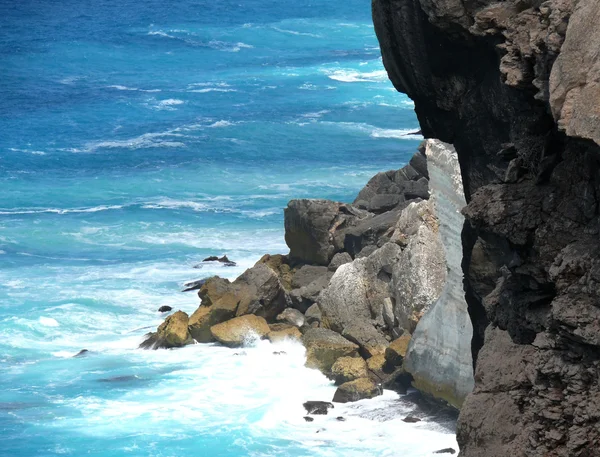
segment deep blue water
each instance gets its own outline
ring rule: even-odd
[[[290,347],[286,358],[275,358],[267,342],[249,350],[246,357],[235,357],[230,349],[199,345],[176,351],[137,351],[145,332],[163,320],[156,308],[166,304],[192,313],[198,303],[196,295],[179,293],[183,282],[216,273],[233,278],[265,253],[285,252],[282,209],[290,198],[315,197],[349,201],[375,172],[403,166],[420,140],[404,134],[418,128],[410,100],[395,92],[385,74],[370,18],[370,4],[366,0],[277,2],[268,0],[224,1],[86,0],[0,1],[0,456],[338,456],[429,455],[433,443],[451,446],[455,438],[427,423],[410,428],[398,419],[406,409],[391,392],[378,399],[339,409],[350,419],[321,418],[311,424],[302,421],[302,400],[331,397],[335,388],[322,375],[304,368],[302,348]],[[227,254],[239,267],[192,269],[199,260],[211,254]],[[389,414],[392,403],[399,416],[381,423],[380,407]],[[84,347],[91,351],[87,358],[70,357]]]

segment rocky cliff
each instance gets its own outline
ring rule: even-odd
[[[598,204],[600,193],[600,3],[596,0],[471,0],[373,0],[373,18],[386,69],[396,88],[412,97],[424,136],[453,144],[458,152],[466,199],[466,223],[462,233],[466,298],[473,327],[472,353],[475,364],[475,389],[463,405],[457,432],[462,456],[600,456],[600,250]]]

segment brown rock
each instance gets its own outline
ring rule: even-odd
[[[322,328],[311,328],[306,331],[301,339],[306,349],[306,355],[307,357],[306,366],[310,368],[314,368],[318,369],[324,373],[330,375],[332,366],[338,358],[347,356],[354,357],[358,356],[358,346],[342,337],[342,336],[330,330]]]
[[[388,362],[394,366],[401,366],[409,345],[411,338],[411,334],[404,334],[397,339],[391,342],[389,346],[385,351],[385,358]]]
[[[360,378],[353,381],[347,382],[339,386],[335,393],[332,401],[342,403],[352,402],[368,398],[372,398],[381,394],[381,390],[373,381],[365,377],[364,378]]]
[[[336,360],[331,369],[331,372],[335,379],[336,385],[338,385],[361,378],[368,377],[367,364],[361,357],[341,357]]]
[[[295,340],[299,341],[302,337],[300,330],[296,327],[291,326],[291,327],[277,331],[271,331],[267,334],[267,338],[273,343],[280,342],[286,340]]]
[[[265,264],[275,272],[279,278],[284,288],[288,291],[292,289],[291,283],[294,271],[290,266],[288,256],[279,254],[275,255],[266,254],[254,265]]]
[[[139,347],[143,349],[151,349],[168,348],[181,347],[194,342],[188,330],[188,315],[182,311],[178,311],[167,317],[163,323],[158,327],[156,332],[149,334],[147,338]]]
[[[233,347],[237,347],[241,346],[250,339],[255,338],[264,338],[270,331],[269,327],[265,319],[261,317],[253,315],[244,315],[246,316],[237,317],[223,323],[215,325],[210,328],[213,338],[217,341],[226,346]]]

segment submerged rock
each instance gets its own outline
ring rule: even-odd
[[[416,423],[421,421],[422,420],[418,418],[413,416],[408,416],[401,420],[404,422],[409,423]]]
[[[331,368],[337,359],[347,356],[354,357],[358,356],[358,346],[344,338],[339,334],[327,329],[321,328],[311,328],[306,331],[301,339],[306,349],[306,366],[310,368],[315,368],[326,374],[331,374]]]
[[[87,356],[89,352],[87,349],[82,349],[76,354],[72,357],[77,358]]]
[[[306,417],[303,417],[306,422],[310,422],[314,421],[314,418],[308,416],[304,416]]]
[[[340,403],[354,402],[363,399],[372,398],[381,394],[381,389],[370,379],[366,377],[350,381],[339,386],[335,393],[332,401]]]
[[[171,306],[163,305],[165,306],[161,306],[158,310],[158,312],[162,313],[171,311],[173,308]]]
[[[225,346],[232,347],[237,347],[242,346],[247,342],[257,338],[260,339],[266,336],[271,331],[265,319],[259,316],[251,315],[244,315],[211,327],[210,330],[214,339]]]
[[[445,453],[454,454],[457,452],[452,448],[445,448],[434,452],[434,454],[443,454]]]
[[[308,414],[319,415],[324,415],[328,414],[328,410],[334,408],[334,405],[332,403],[323,401],[306,401],[303,405]]]
[[[170,348],[181,347],[193,343],[193,339],[190,334],[188,327],[189,318],[185,312],[179,311],[167,317],[163,323],[158,327],[156,332],[148,334],[146,340],[141,343],[139,347],[143,349],[149,349]]]

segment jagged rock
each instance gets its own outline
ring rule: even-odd
[[[293,288],[291,284],[294,273],[294,269],[290,267],[288,256],[279,254],[275,255],[266,254],[255,264],[265,264],[275,272],[279,278],[284,288],[289,291]]]
[[[463,226],[463,216],[459,213],[465,204],[457,157],[454,150],[451,146],[436,140],[428,140],[426,146],[432,196],[431,200],[438,220],[439,234],[445,254],[446,283],[441,294],[417,324],[404,359],[404,369],[414,377],[413,385],[420,390],[442,399],[459,408],[468,394],[472,391],[474,382],[473,378],[472,359],[470,352],[472,336],[472,328],[464,295],[462,266],[463,253],[459,228]]]
[[[385,358],[391,365],[396,366],[401,366],[406,355],[411,338],[411,334],[405,334],[391,342],[385,351]]]
[[[346,252],[339,252],[341,253],[336,253],[333,257],[328,267],[328,271],[335,272],[341,265],[352,262],[352,257]]]
[[[454,454],[457,452],[452,448],[445,448],[434,452],[434,454],[443,454],[445,453]]]
[[[311,326],[320,326],[322,319],[322,314],[319,306],[315,303],[306,310],[305,315],[305,319],[307,324]]]
[[[305,416],[304,419],[306,422],[310,422],[314,421],[314,418],[307,416]]]
[[[356,321],[343,328],[342,336],[351,341],[359,345],[361,355],[366,358],[367,358],[384,353],[389,343],[385,338],[382,333],[375,329],[375,328],[370,322],[364,322]]]
[[[336,239],[336,233],[349,226],[353,225],[359,220],[370,217],[368,213],[352,206],[326,200],[308,200],[291,200],[284,211],[285,223],[285,239],[290,251],[290,258],[297,262],[327,266],[335,253],[342,249],[343,243],[343,234],[341,240]]]
[[[327,329],[321,328],[311,328],[306,331],[302,338],[302,342],[306,348],[306,366],[310,368],[315,368],[326,374],[330,374],[331,368],[337,359],[347,356],[352,357],[358,356],[358,346],[347,340],[337,333]]]
[[[305,319],[304,315],[299,311],[295,309],[291,308],[287,308],[280,314],[275,318],[278,322],[290,324],[297,327],[301,327],[304,325]]]
[[[319,401],[308,401],[302,404],[308,414],[319,415],[324,415],[328,414],[328,410],[334,408],[333,404],[329,402]]]
[[[238,306],[239,300],[238,296],[231,292],[227,292],[222,295],[210,306],[205,306],[201,305],[190,317],[189,322],[189,330],[192,337],[199,343],[207,343],[215,340],[214,339],[211,331],[211,327],[218,324],[232,319],[236,314]]]
[[[199,289],[203,286],[206,281],[205,277],[204,279],[201,279],[184,283],[183,287],[182,292],[186,292]]]
[[[341,357],[336,360],[331,369],[331,372],[334,378],[336,385],[339,385],[360,378],[368,377],[367,366],[365,360],[360,357]]]
[[[267,338],[273,343],[280,342],[286,340],[296,340],[301,341],[302,335],[299,329],[295,327],[291,327],[286,329],[278,330],[272,330],[267,334]]]
[[[227,279],[216,276],[212,276],[202,281],[204,281],[199,290],[198,295],[201,300],[201,304],[204,306],[210,306],[222,296],[227,293],[231,293],[231,282]]]
[[[364,250],[367,248],[372,250],[383,245],[389,240],[400,215],[406,203],[402,203],[401,205],[394,209],[371,218],[366,218],[357,222],[352,226],[347,228],[343,233],[343,249],[355,258]]]
[[[172,310],[172,308],[171,306],[163,305],[165,306],[161,306],[158,310],[158,312],[165,313],[163,312],[168,312]]]
[[[229,347],[239,347],[250,341],[264,337],[271,331],[265,319],[259,316],[253,315],[244,315],[216,325],[210,328],[213,338],[220,343]]]
[[[387,243],[368,257],[355,260],[339,267],[331,279],[328,287],[321,292],[318,302],[324,324],[335,331],[341,332],[347,327],[354,324],[373,323],[381,327],[385,326],[383,315],[383,300],[390,295],[389,289],[390,275],[394,265],[398,260],[402,250],[397,244]]]
[[[89,351],[87,349],[83,349],[78,352],[78,353],[73,356],[75,358],[84,357],[88,355]]]
[[[340,403],[354,402],[363,399],[372,398],[381,394],[381,390],[373,381],[366,377],[344,383],[337,388],[332,401]]]
[[[148,335],[146,339],[140,344],[140,348],[145,349],[173,348],[181,347],[194,342],[188,330],[188,315],[182,311],[178,311],[167,317],[163,323],[158,327],[156,332]]]

